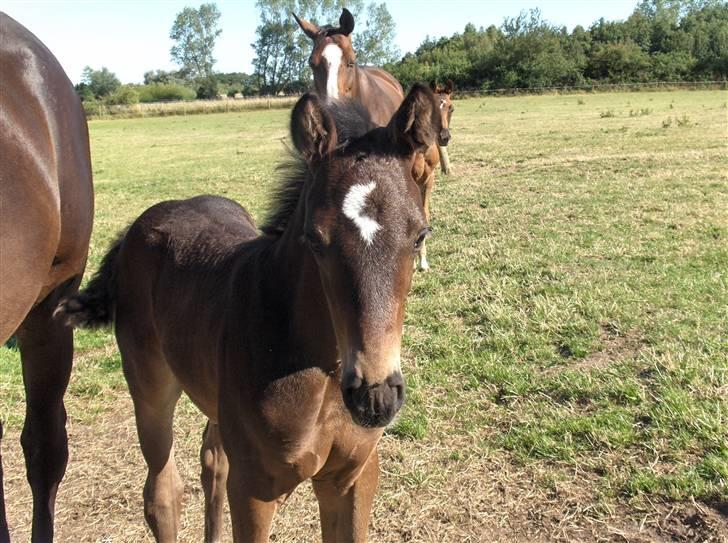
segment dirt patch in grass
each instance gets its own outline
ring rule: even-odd
[[[552,367],[545,370],[543,374],[550,374],[567,369],[576,371],[583,370],[603,370],[616,362],[630,360],[636,358],[645,345],[645,340],[637,330],[621,331],[612,325],[603,323],[600,327],[600,339],[601,349],[590,354],[572,364]],[[562,358],[572,358],[572,353],[567,345],[557,345],[557,351]]]
[[[592,473],[567,474],[556,465],[547,472],[535,465],[514,463],[505,453],[478,454],[465,436],[440,444],[435,437],[415,441],[386,436],[381,443],[382,477],[372,519],[371,541],[392,542],[416,541],[441,542],[524,541],[728,541],[725,504],[678,503],[620,504],[606,501],[590,492],[596,485]],[[69,431],[71,460],[57,499],[57,541],[97,542],[131,542],[154,541],[144,522],[141,495],[145,469],[137,441],[131,403],[125,391],[118,391],[106,398],[105,411],[97,415],[91,424],[75,415],[83,412],[81,401],[69,399]],[[176,419],[176,458],[185,486],[185,503],[179,541],[202,541],[203,495],[199,481],[198,450],[204,420],[189,402],[182,401]],[[32,499],[25,478],[18,428],[8,428],[3,443],[7,509],[13,541],[28,540]],[[301,542],[320,541],[317,505],[309,484],[302,485],[276,515],[271,541]],[[226,527],[225,541],[231,541],[230,526]]]
[[[644,346],[644,341],[638,331],[632,330],[623,333],[610,324],[602,324],[600,327],[600,341],[602,345],[602,350],[590,354],[583,359],[574,364],[571,368],[575,370],[594,370],[603,369],[607,367],[615,361],[634,359],[639,353]]]

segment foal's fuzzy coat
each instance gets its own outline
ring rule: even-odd
[[[415,86],[386,127],[373,128],[364,110],[355,104],[324,105],[315,95],[305,95],[292,110],[291,137],[302,159],[283,183],[273,211],[259,236],[251,218],[240,205],[223,198],[207,196],[158,204],[142,214],[112,248],[86,292],[65,301],[58,311],[77,324],[106,324],[113,317],[125,374],[134,402],[140,444],[149,470],[144,492],[146,519],[160,542],[176,539],[182,491],[172,452],[172,414],[183,390],[209,418],[201,453],[206,504],[206,541],[219,541],[226,486],[236,541],[266,541],[275,507],[302,481],[311,477],[319,501],[324,541],[364,541],[378,477],[377,441],[404,401],[404,383],[399,364],[404,305],[412,277],[412,257],[427,231],[419,192],[411,176],[413,156],[432,143],[440,128],[435,99],[427,87]],[[365,218],[379,225],[371,239],[363,240],[360,224]],[[346,207],[367,186],[367,196]]]

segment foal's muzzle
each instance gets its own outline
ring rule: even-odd
[[[342,383],[343,400],[355,423],[364,427],[384,427],[392,420],[403,404],[405,397],[405,386],[402,374],[398,371],[388,377],[384,382],[371,385],[356,376],[353,372],[344,376]]]
[[[440,131],[438,138],[438,144],[441,146],[447,146],[450,140],[451,136],[449,130],[450,129],[444,128]]]

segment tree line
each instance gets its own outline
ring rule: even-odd
[[[577,26],[570,32],[543,19],[537,8],[504,20],[501,26],[479,27],[469,23],[461,33],[437,39],[427,37],[415,52],[400,56],[394,41],[396,25],[385,4],[358,0],[258,0],[259,23],[254,44],[253,74],[215,72],[214,46],[220,35],[220,11],[214,3],[202,4],[198,9],[189,7],[177,14],[169,34],[174,44],[169,54],[180,69],[173,71],[156,70],[145,73],[143,85],[123,85],[106,67],[96,71],[87,66],[77,90],[83,100],[115,104],[244,95],[295,93],[312,88],[308,59],[311,43],[292,18],[291,12],[320,25],[336,22],[344,5],[354,14],[356,25],[353,37],[359,63],[384,66],[407,87],[414,82],[452,79],[458,88],[479,90],[587,85],[597,83],[636,83],[654,81],[685,81],[726,80],[728,76],[728,3],[721,0],[641,0],[626,21],[597,20],[588,28]]]
[[[728,4],[719,0],[643,0],[625,21],[597,21],[587,29],[577,25],[570,33],[565,27],[557,27],[543,20],[538,9],[525,12],[513,18],[507,18],[500,27],[478,28],[469,23],[462,33],[439,39],[426,39],[417,50],[386,66],[405,86],[417,81],[452,79],[458,88],[478,90],[588,85],[598,83],[637,83],[655,81],[690,81],[725,80],[728,76]]]

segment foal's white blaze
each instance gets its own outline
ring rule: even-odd
[[[376,186],[376,182],[372,181],[370,183],[361,185],[355,185],[350,188],[344,200],[342,210],[345,216],[352,220],[359,229],[361,237],[367,245],[371,245],[375,234],[382,226],[373,219],[363,214],[362,211],[366,203],[366,199]]]
[[[341,49],[338,45],[332,43],[327,45],[323,50],[322,55],[326,60],[328,64],[328,71],[326,87],[327,97],[330,99],[339,99],[338,78],[339,68],[342,59],[343,53]]]

